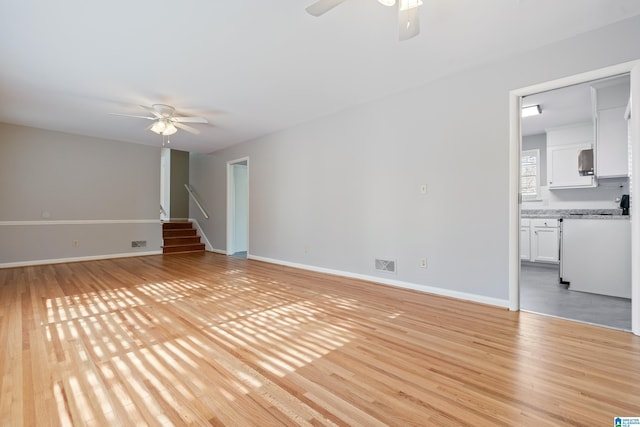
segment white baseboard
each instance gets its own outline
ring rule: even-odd
[[[226,251],[218,249],[217,249],[211,248],[213,249],[207,249],[207,251],[223,255],[227,255]]]
[[[91,256],[67,258],[55,259],[35,260],[0,264],[0,269],[5,268],[9,268],[30,266],[51,264],[68,263],[72,262],[89,261],[110,259],[130,257],[134,257],[154,255],[158,255],[162,254],[162,251],[149,251],[147,252],[138,252],[114,254]]]
[[[443,296],[505,308],[509,308],[509,301],[506,299],[500,299],[446,289],[445,288],[423,285],[395,280],[388,279],[343,271],[295,263],[252,255],[248,255],[249,259],[275,264],[317,272],[350,278],[363,280],[375,283],[387,285]]]

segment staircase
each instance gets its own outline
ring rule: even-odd
[[[187,221],[172,221],[163,223],[163,237],[164,243],[162,248],[164,254],[194,252],[205,252],[205,244],[200,242],[200,238],[197,234],[197,230],[194,228],[192,223]]]

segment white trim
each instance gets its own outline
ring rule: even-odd
[[[506,308],[509,306],[509,301],[501,299],[494,298],[436,287],[389,279],[337,270],[296,263],[252,255],[247,255],[248,259],[286,266],[315,272],[368,281],[375,283],[387,285],[443,296],[489,305]]]
[[[226,239],[226,255],[233,255],[234,240],[233,238],[235,222],[235,179],[233,173],[233,165],[240,163],[246,162],[247,166],[247,184],[248,188],[247,213],[247,240],[246,244],[247,248],[247,255],[249,251],[250,228],[249,225],[250,203],[250,159],[248,156],[226,162],[227,164],[227,203],[226,230],[227,234]]]
[[[161,255],[163,251],[150,251],[146,252],[137,252],[114,254],[91,256],[56,259],[34,260],[0,264],[0,269],[40,265],[65,263],[87,261],[104,260],[109,259],[155,255]]]
[[[508,256],[509,304],[509,310],[517,312],[520,308],[520,290],[519,286],[520,274],[520,183],[520,167],[521,131],[521,115],[522,95],[516,95],[513,90],[509,95],[510,129],[509,162],[509,182],[508,219],[508,243],[509,247]]]
[[[569,86],[623,74],[630,73],[636,67],[640,67],[640,59],[627,62],[522,88],[510,91],[509,96],[510,139],[509,144],[509,255],[509,309],[516,311],[520,309],[520,294],[519,290],[520,272],[519,244],[520,228],[520,207],[519,200],[520,196],[519,173],[521,142],[521,99],[525,96]],[[633,264],[632,269],[632,330],[634,334],[640,335],[640,302],[637,297],[640,296],[640,274],[640,270]],[[636,253],[640,247],[640,215],[631,214],[632,227],[632,260],[637,260],[640,254]],[[633,169],[640,171],[640,161],[633,161]],[[634,152],[640,151],[640,147],[633,145]],[[638,185],[632,186],[638,190]]]
[[[203,230],[196,219],[194,218],[190,218],[189,221],[191,221],[195,226],[200,237],[204,240],[205,246],[205,250],[215,252],[217,251],[213,249],[211,244]]]
[[[0,221],[0,226],[25,226],[48,225],[87,225],[110,224],[157,224],[161,223],[161,219],[145,219],[141,220],[58,220],[36,221]]]
[[[227,254],[225,250],[216,249],[214,248],[210,248],[212,249],[207,249],[207,251],[218,254],[224,255],[226,256]]]
[[[632,332],[636,335],[640,335],[640,262],[638,262],[640,255],[640,161],[640,107],[638,103],[640,99],[640,61],[637,61],[630,72],[631,80],[631,98],[633,99],[630,111],[631,141],[632,160],[631,165],[631,199],[632,200],[630,212],[631,216],[631,235],[632,245],[631,252],[633,261],[631,274],[632,280]]]

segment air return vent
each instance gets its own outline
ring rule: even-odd
[[[395,260],[376,258],[375,261],[375,270],[391,273],[396,273],[396,264],[397,264]]]

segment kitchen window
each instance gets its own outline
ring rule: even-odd
[[[521,151],[521,192],[523,200],[540,200],[540,149]]]

